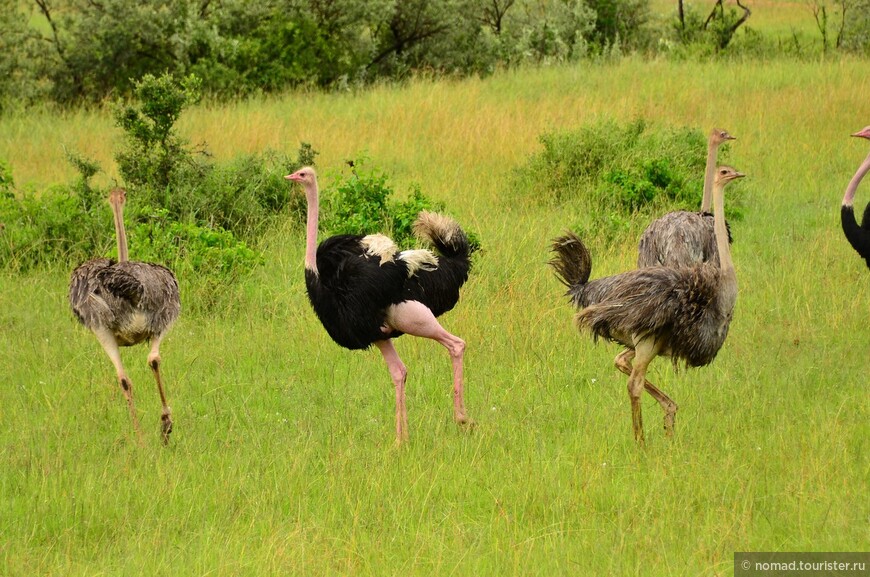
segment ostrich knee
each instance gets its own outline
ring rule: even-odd
[[[451,341],[447,348],[451,357],[455,359],[462,359],[466,348],[466,342],[462,339],[458,337],[454,337]]]

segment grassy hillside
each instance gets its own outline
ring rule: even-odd
[[[398,451],[393,446],[393,390],[377,351],[351,353],[332,344],[308,307],[302,280],[303,233],[290,225],[274,232],[265,246],[266,262],[223,308],[207,316],[183,315],[162,346],[167,389],[176,424],[170,448],[159,445],[159,402],[142,347],[123,350],[147,442],[138,448],[111,365],[93,337],[74,321],[65,299],[69,266],[24,277],[0,276],[0,490],[0,575],[530,575],[731,575],[733,551],[863,550],[870,539],[870,411],[864,370],[870,349],[868,272],[839,230],[839,205],[844,187],[869,148],[847,135],[870,123],[868,63],[647,64],[629,60],[612,67],[585,66],[505,73],[486,80],[418,82],[359,94],[305,95],[193,110],[182,119],[181,130],[192,142],[206,141],[218,159],[270,147],[293,151],[301,140],[314,144],[325,184],[346,159],[363,152],[390,174],[398,191],[417,181],[426,195],[445,201],[459,221],[479,233],[484,247],[458,307],[443,318],[445,327],[467,340],[467,406],[478,427],[465,434],[451,422],[450,361],[439,344],[404,337],[396,345],[409,368],[408,388],[411,443]],[[728,341],[711,367],[676,373],[666,360],[655,361],[648,377],[680,404],[675,438],[664,438],[659,407],[649,396],[644,401],[647,447],[640,451],[633,440],[625,377],[612,366],[618,347],[578,335],[560,286],[546,265],[549,240],[584,217],[575,206],[537,203],[515,187],[514,173],[539,146],[538,135],[612,117],[623,123],[640,116],[659,126],[724,127],[737,136],[729,160],[749,177],[738,184],[746,204],[744,220],[731,224],[740,293]],[[0,118],[0,157],[12,162],[17,182],[40,187],[70,178],[63,145],[97,158],[108,168],[119,134],[102,111]],[[614,244],[591,238],[595,277],[625,270],[635,262],[641,220]],[[870,199],[867,183],[857,194],[860,208]]]

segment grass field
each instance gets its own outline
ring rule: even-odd
[[[865,551],[870,540],[870,413],[865,370],[870,349],[868,270],[842,237],[838,214],[844,187],[869,148],[849,134],[870,123],[870,81],[865,60],[822,63],[676,64],[627,61],[615,66],[582,66],[502,73],[485,80],[418,82],[356,94],[312,94],[195,109],[182,118],[181,131],[194,142],[206,141],[218,159],[271,147],[294,152],[301,140],[314,144],[325,185],[345,160],[364,152],[391,176],[398,191],[417,181],[426,195],[445,201],[456,219],[479,233],[484,247],[458,307],[443,318],[445,327],[466,339],[467,406],[478,427],[466,434],[451,422],[450,364],[440,345],[405,337],[396,344],[409,369],[410,444],[394,448],[393,389],[377,351],[351,353],[332,344],[308,307],[302,276],[303,233],[288,225],[268,238],[265,265],[218,311],[203,317],[184,313],[162,347],[164,371],[176,425],[170,447],[159,444],[160,405],[142,347],[123,350],[147,442],[137,447],[111,365],[92,336],[75,322],[65,300],[69,266],[23,277],[0,275],[0,575],[59,575],[733,575],[733,551]],[[675,438],[664,438],[659,407],[649,396],[644,401],[647,447],[640,450],[633,441],[625,378],[611,364],[618,347],[578,335],[562,289],[547,266],[549,240],[583,217],[575,206],[538,204],[514,187],[514,173],[538,147],[541,132],[574,129],[604,117],[624,122],[640,116],[659,126],[724,127],[737,136],[729,161],[743,172],[744,219],[731,225],[740,293],[730,335],[712,366],[676,373],[665,359],[654,362],[649,377],[680,404]],[[107,113],[79,112],[0,118],[0,156],[12,164],[18,184],[39,187],[71,179],[63,145],[100,159],[108,169],[119,135]],[[618,243],[592,240],[594,278],[632,267],[642,221]],[[856,207],[870,200],[866,183]]]

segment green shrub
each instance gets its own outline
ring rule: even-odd
[[[77,263],[104,252],[114,243],[111,236],[112,220],[108,205],[87,210],[79,198],[68,188],[59,187],[37,196],[28,190],[18,195],[11,191],[0,192],[0,267],[19,272],[60,263]]]
[[[216,227],[208,227],[174,221],[165,209],[151,209],[150,214],[139,214],[137,223],[128,229],[131,254],[138,260],[160,263],[174,271],[185,297],[185,308],[197,311],[207,311],[220,302],[222,298],[238,281],[264,262],[263,256],[244,242],[237,239],[232,232]]]
[[[355,161],[350,163],[353,168],[350,175],[342,178],[334,187],[325,188],[322,196],[326,198],[324,214],[320,224],[325,234],[370,234],[379,232],[388,236],[400,247],[413,246],[417,241],[411,229],[419,213],[424,210],[443,212],[446,206],[441,202],[431,200],[423,194],[418,184],[413,185],[408,197],[405,201],[392,199],[393,189],[388,183],[387,175],[376,170],[363,167],[361,162]],[[476,234],[466,230],[473,250],[479,248],[480,242]]]
[[[442,211],[444,207],[443,203],[434,202],[424,196],[417,185],[413,187],[410,197],[405,201],[392,200],[393,190],[387,183],[388,176],[376,170],[363,168],[361,163],[357,161],[351,175],[344,178],[337,183],[334,189],[325,190],[326,204],[326,214],[322,221],[322,228],[326,234],[367,234],[379,232],[391,237],[398,246],[405,246],[414,242],[414,238],[411,228],[418,213],[422,210]]]
[[[297,222],[304,222],[305,198],[282,178],[287,169],[313,163],[317,152],[304,142],[300,147],[297,159],[271,151],[239,157],[225,164],[210,164],[198,158],[173,128],[184,108],[197,99],[197,79],[189,78],[177,82],[168,74],[158,78],[150,75],[135,83],[138,101],[117,107],[116,120],[125,133],[124,148],[115,156],[128,193],[125,215],[132,259],[164,263],[176,272],[184,290],[194,291],[197,307],[209,307],[239,278],[263,261],[256,247],[263,232],[278,218],[289,217]],[[73,183],[35,194],[29,191],[16,192],[10,168],[0,164],[0,266],[19,271],[54,265],[70,267],[90,258],[111,255],[115,244],[111,211],[107,202],[108,192],[91,186],[90,179],[101,169],[97,163],[71,152],[66,157],[80,175]]]
[[[532,190],[533,197],[551,201],[578,203],[590,219],[613,231],[624,231],[635,214],[650,215],[678,209],[697,210],[701,200],[706,159],[706,135],[697,129],[649,127],[643,119],[620,125],[609,119],[570,132],[549,133],[541,136],[542,150],[532,156],[524,167],[517,171],[515,190]],[[730,195],[728,218],[734,220],[741,216],[739,196]],[[727,158],[727,144],[719,152],[720,164]]]

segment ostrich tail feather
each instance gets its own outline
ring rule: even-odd
[[[554,240],[552,250],[556,255],[548,262],[554,269],[557,276],[561,282],[570,288],[578,287],[584,285],[588,282],[592,266],[590,253],[577,235],[569,231],[565,235]]]
[[[450,218],[433,212],[421,211],[413,225],[413,232],[419,239],[431,243],[440,254],[448,258],[469,258],[471,251],[470,243],[467,236],[457,222]]]

